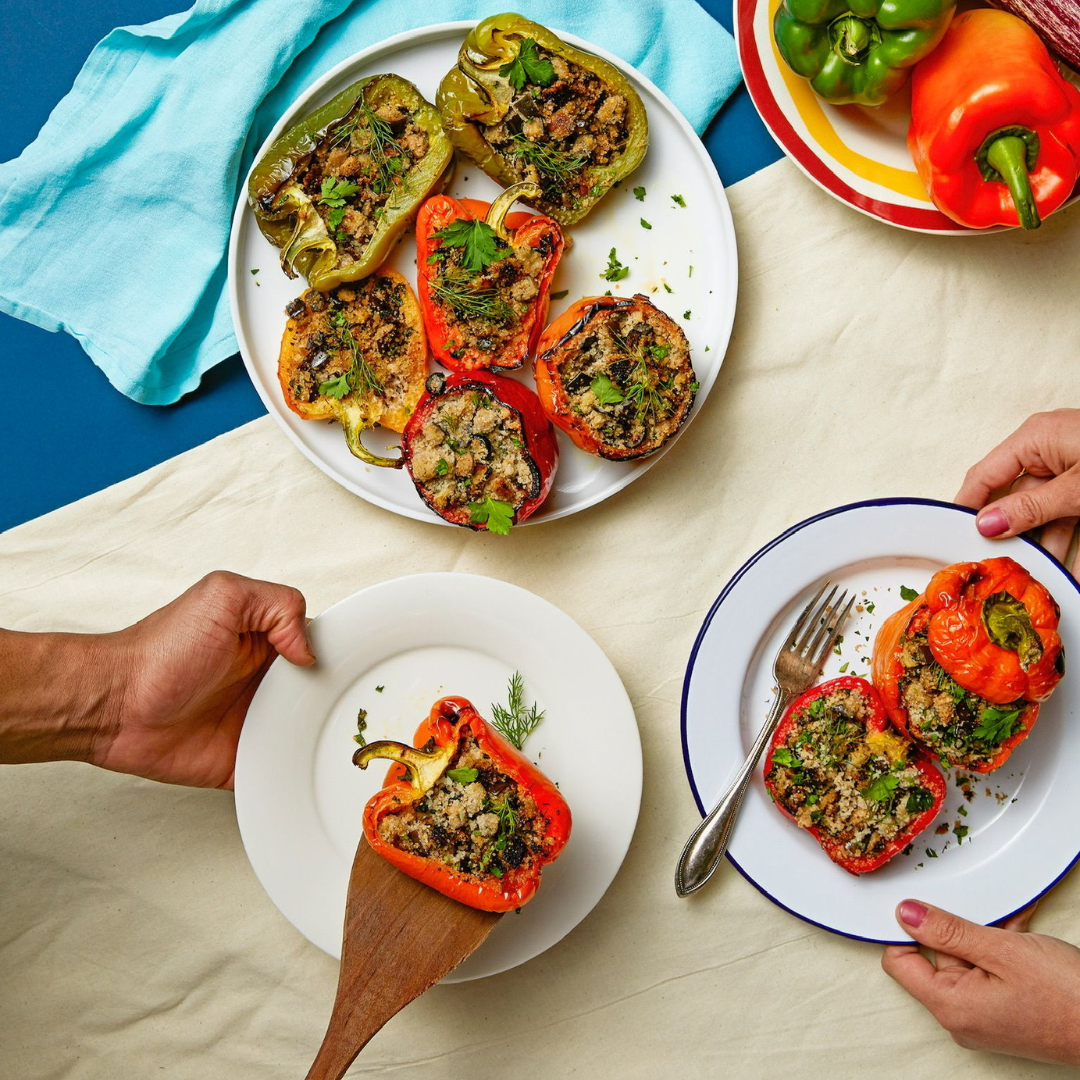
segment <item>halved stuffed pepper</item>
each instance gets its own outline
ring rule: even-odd
[[[547,416],[581,449],[609,460],[630,460],[656,452],[680,429],[690,412],[699,386],[691,363],[689,343],[680,327],[642,294],[632,298],[605,296],[585,298],[572,305],[545,330],[538,343],[535,367],[536,389]]]
[[[434,105],[426,101],[411,82],[387,73],[358,81],[280,136],[255,166],[248,183],[248,197],[261,231],[279,249],[282,268],[290,278],[302,273],[312,287],[325,291],[341,283],[360,280],[380,268],[397,238],[410,225],[425,198],[445,185],[453,159],[453,150]]]
[[[571,813],[559,790],[528,759],[488,725],[467,699],[447,696],[436,703],[415,734],[415,748],[392,740],[373,742],[355,752],[353,762],[363,769],[374,759],[393,759],[383,789],[367,803],[363,817],[363,832],[373,850],[402,871],[454,900],[485,911],[504,912],[520,907],[536,893],[544,867],[559,856],[571,833]]]
[[[883,622],[873,646],[872,678],[896,727],[947,765],[985,774],[999,768],[1031,730],[1038,718],[1040,703],[1046,699],[1064,674],[1064,655],[1058,630],[1059,609],[1047,590],[1011,558],[1003,557],[948,566],[933,576],[925,592]]]
[[[947,794],[944,778],[925,754],[891,729],[885,707],[873,686],[858,677],[841,677],[810,689],[791,703],[770,743],[764,766],[765,784],[777,808],[816,839],[830,859],[849,872],[856,875],[874,871],[903,850],[937,815]]]
[[[445,376],[438,372],[427,379],[427,389],[405,429],[402,440],[403,455],[418,493],[433,511],[452,524],[504,535],[538,508],[550,492],[558,462],[557,440],[534,392],[518,382],[483,371]]]
[[[551,218],[523,213],[508,214],[509,207],[526,192],[539,190],[534,185],[522,184],[508,189],[490,204],[474,200],[457,200],[444,195],[434,196],[423,205],[417,220],[418,290],[432,354],[441,363],[454,371],[519,368],[536,346],[549,310],[551,281],[565,245],[561,227]]]
[[[393,270],[382,270],[360,283],[341,285],[326,294],[311,288],[286,306],[287,321],[279,357],[279,381],[288,407],[304,419],[336,419],[341,423],[350,452],[368,464],[396,468],[404,464],[400,458],[383,458],[372,453],[361,443],[362,432],[379,424],[396,432],[402,431],[423,393],[427,367],[427,349],[418,302],[406,280]]]
[[[640,164],[648,147],[648,123],[643,102],[629,81],[615,66],[600,58],[571,47],[548,29],[513,12],[485,18],[468,34],[460,50],[457,66],[444,78],[435,97],[449,137],[457,147],[504,187],[524,180],[540,185],[540,195],[525,200],[566,226],[580,221],[616,182],[627,176]]]

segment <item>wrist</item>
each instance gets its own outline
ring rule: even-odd
[[[22,763],[61,760],[96,761],[102,746],[108,744],[119,729],[124,709],[124,650],[121,634],[20,633],[0,630],[0,763]]]

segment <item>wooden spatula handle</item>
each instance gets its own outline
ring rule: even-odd
[[[306,1080],[340,1080],[361,1049],[388,1020],[466,958],[488,935],[500,916],[461,905],[400,872],[372,851],[365,839],[361,838],[351,871],[338,987],[328,1030]]]

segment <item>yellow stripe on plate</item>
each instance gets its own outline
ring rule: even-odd
[[[905,170],[890,166],[855,151],[842,140],[830,121],[819,99],[808,82],[789,68],[777,49],[772,27],[776,12],[783,0],[770,0],[769,11],[768,36],[776,62],[795,108],[815,143],[838,163],[859,177],[899,194],[924,203],[931,203],[922,181],[914,170]]]

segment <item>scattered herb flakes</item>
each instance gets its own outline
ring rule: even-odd
[[[489,532],[499,535],[508,535],[513,524],[514,508],[511,504],[489,498],[480,503],[471,502],[467,505],[470,512],[470,522],[474,524],[486,524]]]
[[[918,591],[905,586],[900,586],[900,593],[901,597],[905,602],[910,602],[917,599],[919,595]]]
[[[839,671],[841,674],[845,674],[848,670],[850,664],[846,661],[840,666]]]
[[[928,790],[921,787],[914,787],[909,793],[906,805],[906,808],[909,813],[921,813],[931,808],[933,804],[933,794]],[[900,761],[901,768],[906,767],[906,761]]]
[[[556,74],[551,62],[539,56],[536,40],[530,38],[523,38],[517,55],[513,60],[499,67],[499,75],[507,79],[516,91],[522,91],[527,83],[540,87],[550,86],[556,80]]]
[[[948,834],[949,830],[949,826],[947,822],[943,822],[935,828],[935,835],[943,836]]]
[[[682,318],[688,322],[691,318],[691,310],[687,309],[683,314]]]
[[[913,849],[913,843],[908,843],[902,851],[903,856],[909,856]]]
[[[600,276],[606,280],[612,282],[616,282],[625,279],[629,273],[629,267],[622,264],[618,258],[616,248],[612,247],[609,253],[607,269]]]
[[[383,693],[386,685],[377,685],[375,688],[375,692],[379,693]]]
[[[876,605],[872,602],[866,602],[865,607],[865,611],[870,614],[873,614]]]
[[[550,300],[559,300],[565,298],[569,293],[569,289],[556,292],[550,294]]]
[[[252,276],[258,275],[257,274],[261,271],[257,268],[255,269],[251,269],[250,272]]]
[[[640,224],[644,229],[648,230],[652,230],[653,226],[647,220],[642,217],[640,220]]]
[[[968,836],[969,830],[968,826],[956,823],[952,830],[958,841],[958,844],[962,844],[964,838]]]
[[[456,782],[465,785],[471,784],[477,780],[479,773],[477,769],[473,768],[458,768],[447,770],[445,775]]]
[[[929,858],[938,858],[937,852],[932,848],[925,848],[926,854]]]
[[[700,389],[700,382],[694,379],[689,385],[689,391],[695,395]]]
[[[668,294],[672,294],[675,292],[670,285],[664,281],[663,286],[665,290]]]
[[[367,727],[367,718],[368,714],[367,710],[360,708],[357,714],[357,732],[353,737],[353,739],[361,748],[367,745],[365,734]]]
[[[506,708],[499,704],[492,703],[492,725],[519,750],[523,749],[525,742],[545,716],[544,710],[539,710],[535,702],[526,710],[524,703],[523,676],[516,670],[511,677],[508,684],[508,702]]]
[[[958,809],[958,814],[964,817],[968,816],[968,811],[965,806],[961,805]]]
[[[634,196],[637,200],[643,202],[646,194],[646,190],[644,186],[638,186],[633,189]]]
[[[445,458],[440,458],[436,465],[436,474],[441,477],[446,475],[449,471],[449,465]]]
[[[679,194],[673,194],[671,197],[673,202],[678,206],[682,208],[685,208],[687,204],[683,196]]]

